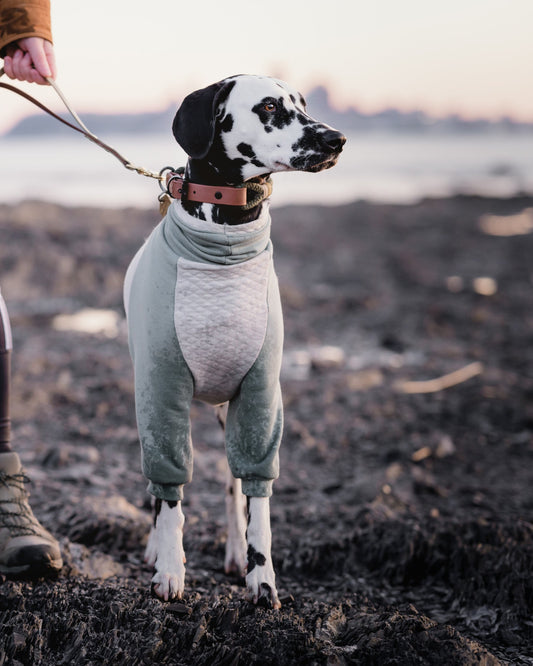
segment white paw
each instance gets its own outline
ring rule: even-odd
[[[267,560],[259,553],[255,553],[255,562],[249,562],[248,565],[251,569],[246,576],[246,584],[248,592],[249,600],[256,605],[264,605],[269,608],[278,609],[282,607],[278,597],[275,580],[275,576],[271,560]],[[264,561],[264,564],[257,563],[257,560]]]
[[[166,601],[177,599],[181,599],[183,595],[185,582],[185,568],[182,563],[181,566],[171,573],[167,572],[156,572],[152,579],[152,592],[158,597]]]

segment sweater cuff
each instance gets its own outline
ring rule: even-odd
[[[147,491],[156,498],[168,501],[182,501],[184,496],[183,489],[183,485],[158,484],[150,481],[147,487]]]
[[[17,0],[3,0],[0,9],[0,56],[4,58],[6,46],[21,39],[31,37],[40,37],[52,43],[52,37],[50,13],[50,0],[31,0],[24,2]]]
[[[272,493],[273,480],[247,479],[242,479],[242,491],[245,496],[252,497],[270,497]]]

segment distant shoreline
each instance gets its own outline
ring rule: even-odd
[[[533,133],[533,123],[515,121],[509,117],[493,120],[481,118],[475,119],[466,119],[457,114],[440,117],[434,117],[421,110],[402,111],[391,107],[374,113],[364,113],[353,107],[340,111],[331,103],[329,93],[325,86],[317,86],[307,96],[308,109],[312,115],[345,132],[388,131],[430,133],[476,133],[502,131],[513,133],[524,132]],[[108,114],[92,113],[81,113],[82,119],[92,132],[98,135],[123,134],[133,134],[145,135],[155,133],[170,133],[173,117],[180,103],[176,102],[157,112]],[[0,134],[0,138],[48,135],[64,135],[73,131],[41,112],[28,115],[4,133]],[[69,121],[68,114],[58,114]]]

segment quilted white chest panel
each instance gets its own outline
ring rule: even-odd
[[[194,377],[196,398],[215,404],[229,400],[235,393],[240,383],[255,361],[262,347],[266,332],[268,316],[267,291],[272,262],[271,252],[267,250],[250,260],[236,265],[221,265],[196,262],[182,258],[178,259],[174,319],[177,336],[184,357]]]

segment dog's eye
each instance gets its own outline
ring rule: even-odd
[[[273,112],[276,111],[276,104],[269,102],[270,103],[265,103],[264,106],[265,111],[269,112]]]

